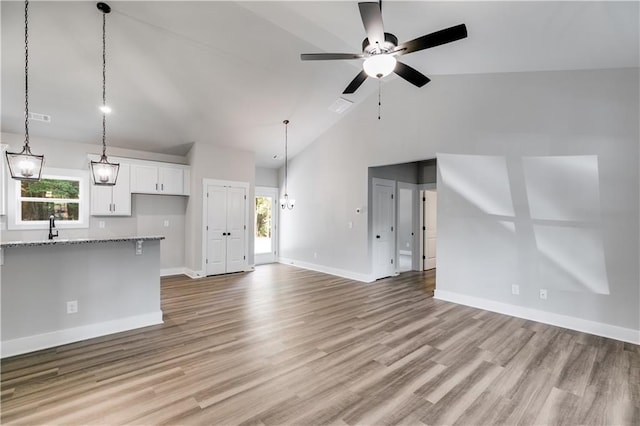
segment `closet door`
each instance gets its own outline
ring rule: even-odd
[[[207,227],[206,232],[207,238],[206,275],[211,275],[222,274],[226,272],[226,237],[227,205],[227,188],[222,186],[209,185],[207,188]]]
[[[245,219],[246,197],[245,188],[239,187],[227,187],[227,194],[226,225],[226,273],[243,271],[245,263],[245,239],[246,228]]]

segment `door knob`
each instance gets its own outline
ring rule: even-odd
[[[376,238],[379,239],[380,237],[380,235],[376,235]]]
[[[228,235],[224,232],[221,234],[224,236]]]
[[[230,236],[232,234],[229,232],[227,232],[227,236]]]

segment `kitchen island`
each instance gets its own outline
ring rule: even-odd
[[[165,237],[157,236],[137,236],[131,237],[71,239],[1,242],[0,247],[0,277],[2,358],[109,334],[162,323],[162,313],[160,303],[160,241]]]

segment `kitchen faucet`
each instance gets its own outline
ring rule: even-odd
[[[55,234],[54,235],[52,231],[55,227],[55,219],[54,215],[50,215],[49,218],[49,232],[48,239],[51,240],[55,237],[58,237],[59,233],[57,229]]]

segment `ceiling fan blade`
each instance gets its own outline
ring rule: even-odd
[[[381,45],[384,43],[385,39],[384,29],[380,5],[376,2],[362,2],[358,4],[365,31],[370,44],[374,46],[378,43]]]
[[[301,54],[301,60],[305,61],[306,60],[346,60],[363,58],[365,55],[361,54],[335,53],[313,53],[309,54]]]
[[[362,70],[349,84],[347,87],[343,92],[343,94],[351,94],[355,92],[367,78],[367,74]]]
[[[465,24],[462,24],[455,26],[428,34],[410,41],[398,45],[395,51],[401,55],[437,46],[465,38],[467,37],[467,30]]]
[[[394,72],[402,78],[418,87],[422,87],[431,80],[423,74],[411,67],[398,61],[394,70]]]

